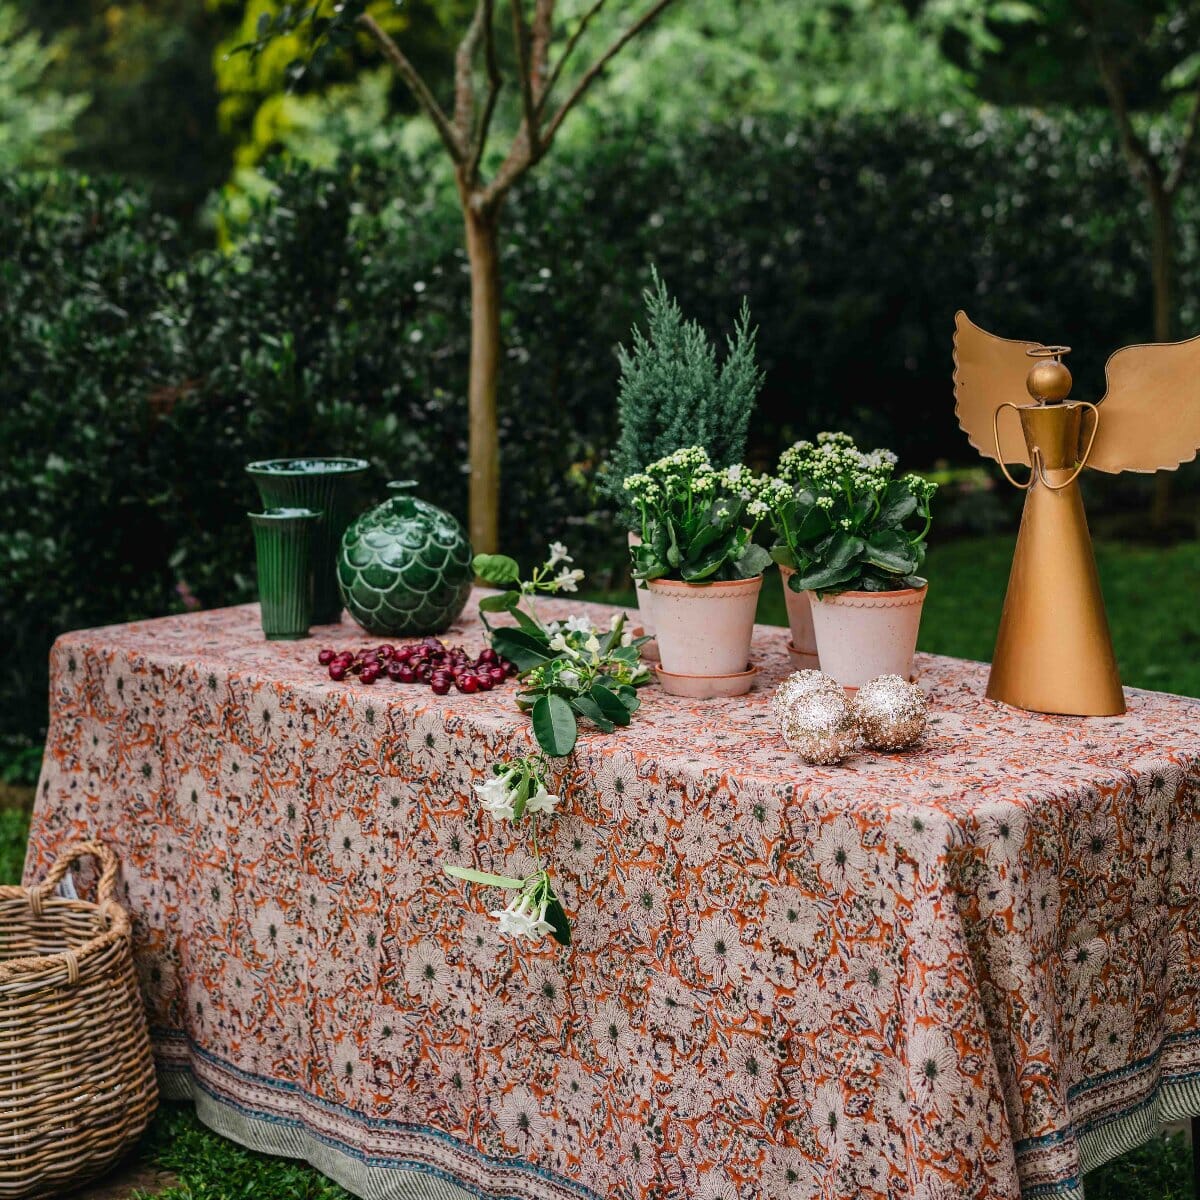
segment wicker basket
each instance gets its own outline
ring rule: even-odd
[[[156,1107],[157,1091],[145,1017],[133,966],[128,915],[113,899],[118,863],[112,852],[98,843],[88,842],[70,846],[36,888],[0,887],[0,1200],[56,1195],[102,1173],[142,1133]],[[97,858],[101,868],[96,903],[55,897],[53,892],[74,861],[85,854]]]

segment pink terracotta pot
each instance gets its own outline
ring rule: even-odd
[[[654,623],[663,670],[677,675],[726,676],[747,672],[758,597],[762,583],[762,576],[748,580],[695,584],[663,579],[651,581],[648,586],[650,614]]]
[[[845,687],[857,688],[881,674],[896,674],[907,680],[912,677],[912,663],[927,587],[887,592],[849,592],[813,598],[811,608],[817,647],[822,670]]]
[[[641,658],[657,663],[660,657],[655,635],[654,623],[650,611],[651,606],[646,588],[635,584],[635,593],[639,615],[639,622],[643,634],[652,640],[641,645]],[[633,547],[641,544],[642,540],[639,534],[631,531],[627,534],[628,546]]]
[[[790,578],[796,573],[794,568],[780,565],[779,570],[783,588],[791,638],[788,650],[795,669],[819,669],[819,658],[817,650],[811,607],[812,593],[806,591],[796,592],[789,585]]]

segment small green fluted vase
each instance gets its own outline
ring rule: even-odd
[[[331,624],[341,620],[342,605],[337,582],[337,561],[342,535],[357,511],[356,485],[370,465],[363,459],[330,457],[268,460],[250,463],[246,469],[258,488],[264,508],[298,507],[310,509],[321,514],[313,534],[312,557],[314,586],[312,620],[314,624]]]
[[[275,508],[259,513],[248,513],[255,537],[262,628],[267,640],[294,640],[307,637],[312,623],[314,582],[312,549],[321,514],[308,508]]]

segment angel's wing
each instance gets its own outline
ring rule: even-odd
[[[1099,426],[1087,465],[1106,472],[1172,470],[1195,457],[1200,446],[1200,335],[1184,342],[1137,345],[1120,349],[1111,355],[1106,365],[1107,390],[1100,406]]]
[[[1019,405],[1031,402],[1025,384],[1031,367],[1035,365],[1025,352],[1042,344],[1000,338],[976,326],[963,311],[956,313],[954,341],[954,385],[957,419],[972,445],[985,457],[997,459],[992,420],[997,408],[1006,401]],[[1028,453],[1019,420],[1014,412],[1001,415],[999,423],[1001,456],[1004,462],[1029,465]]]

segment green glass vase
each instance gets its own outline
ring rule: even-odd
[[[370,465],[363,459],[328,457],[265,460],[248,464],[246,471],[254,479],[265,509],[293,507],[310,509],[321,514],[314,529],[312,546],[313,586],[312,622],[316,625],[340,622],[342,608],[337,582],[337,558],[342,535],[356,511],[356,486]]]
[[[308,508],[275,508],[248,515],[254,530],[262,627],[267,640],[294,640],[307,637],[312,622],[313,592],[312,549],[321,514]]]

